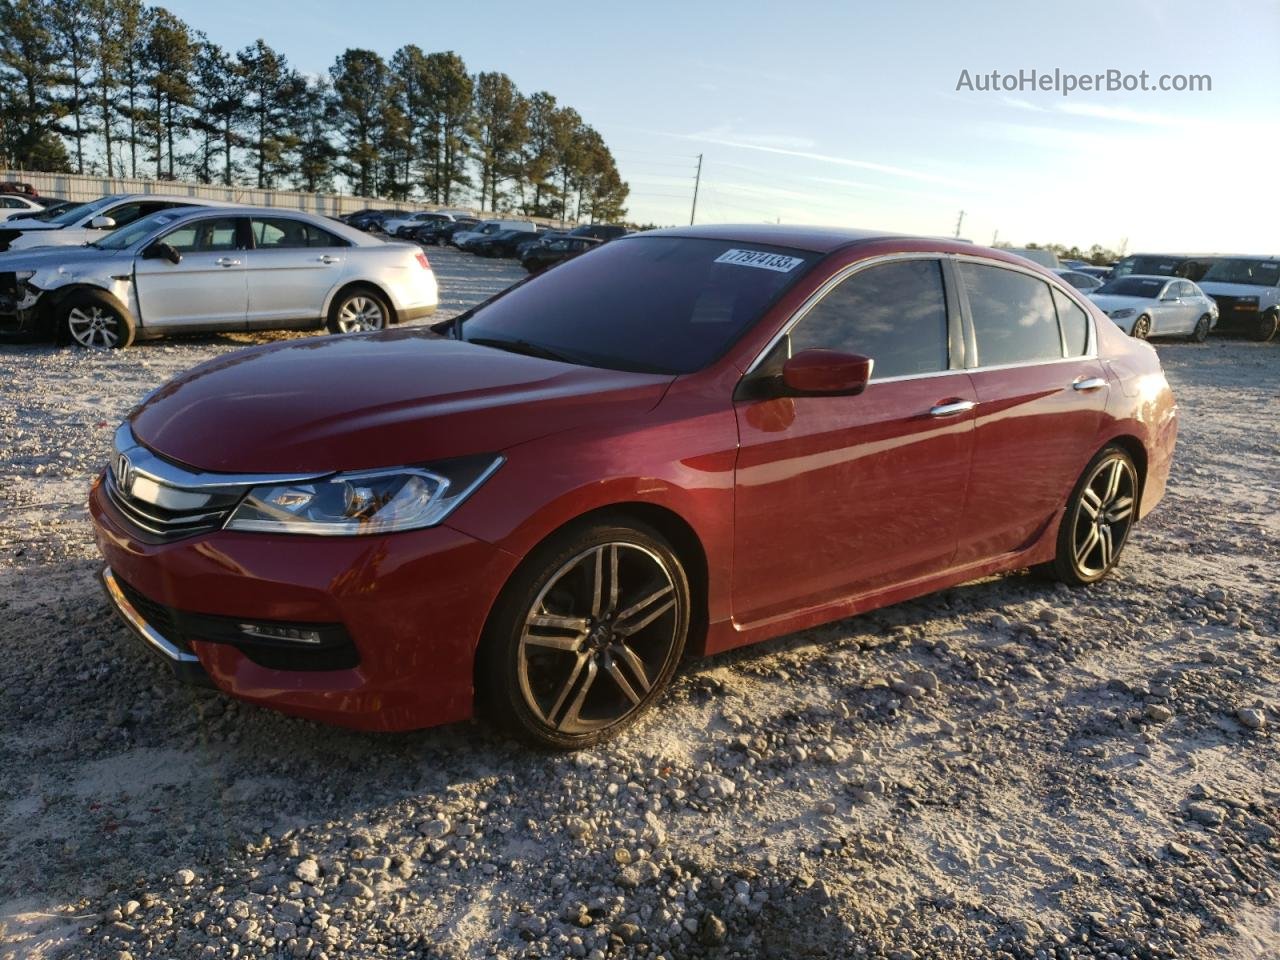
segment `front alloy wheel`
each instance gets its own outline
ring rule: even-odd
[[[1135,322],[1132,333],[1132,336],[1137,339],[1146,340],[1150,334],[1151,324],[1150,318],[1145,315],[1141,315]]]
[[[654,532],[638,527],[597,527],[561,543],[568,549],[540,551],[516,578],[487,638],[480,685],[491,705],[517,734],[536,744],[562,749],[586,746],[608,738],[633,722],[670,681],[684,647],[689,622],[689,592],[685,575],[669,546]]]
[[[1078,484],[1068,504],[1059,533],[1057,555],[1052,565],[1054,575],[1065,582],[1077,584],[1092,583],[1104,577],[1116,564],[1135,520],[1138,506],[1139,482],[1132,458],[1119,447],[1108,447],[1094,459]]]
[[[1205,342],[1209,334],[1212,324],[1212,320],[1209,314],[1204,314],[1198,320],[1191,337],[1194,342],[1201,343]]]

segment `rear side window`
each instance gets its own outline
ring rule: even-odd
[[[998,267],[962,262],[959,271],[967,294],[975,332],[979,366],[992,366],[1058,359],[1063,356],[1056,312],[1048,283],[1027,274]]]
[[[873,358],[873,379],[944,371],[949,367],[946,302],[939,260],[925,259],[880,264],[855,273],[830,292],[802,318],[790,333],[792,355],[807,349],[831,349]]]
[[[1054,288],[1053,295],[1067,355],[1072,357],[1084,355],[1088,344],[1088,317],[1084,310],[1064,293]]]
[[[256,248],[262,249],[287,249],[294,248],[347,246],[346,242],[307,222],[288,218],[255,218],[250,222]]]

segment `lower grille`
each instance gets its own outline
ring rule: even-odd
[[[116,576],[116,583],[128,601],[150,626],[185,653],[193,652],[187,639],[181,632],[172,611],[142,594],[125,581]]]

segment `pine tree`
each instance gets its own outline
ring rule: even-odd
[[[186,126],[186,110],[194,100],[195,92],[190,80],[193,69],[196,48],[189,29],[185,23],[162,8],[154,10],[147,41],[148,80],[154,112],[148,120],[155,145],[156,178],[176,179],[176,164],[175,143],[180,141]],[[167,168],[163,163],[167,148]]]
[[[65,103],[54,95],[62,80],[49,5],[41,0],[4,0],[0,5],[0,108],[3,119],[0,149],[10,164],[29,169],[68,169],[66,152],[57,136],[58,125],[65,113]]]
[[[94,54],[94,32],[87,5],[80,0],[52,0],[51,21],[53,34],[56,39],[56,54],[62,62],[65,87],[63,97],[67,115],[72,123],[63,131],[74,143],[77,173],[84,174],[84,140],[95,130],[88,117],[89,95],[88,81]]]
[[[456,193],[470,188],[467,166],[472,124],[473,82],[461,57],[452,52],[427,54],[427,84],[424,92],[427,116],[425,138],[429,154],[426,163],[429,168],[427,179],[428,195],[437,203],[451,204]]]
[[[388,89],[388,73],[386,64],[376,52],[362,49],[348,49],[339,56],[330,70],[335,96],[335,116],[344,141],[344,173],[351,179],[362,196],[373,196],[378,188],[378,176],[380,165],[380,147],[383,143]]]
[[[480,204],[483,209],[487,201],[494,210],[498,209],[499,185],[517,176],[519,171],[519,154],[527,136],[528,102],[505,73],[488,72],[477,75],[474,96],[475,157],[479,167],[481,185]]]

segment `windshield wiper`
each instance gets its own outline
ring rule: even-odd
[[[519,354],[555,361],[581,365],[584,361],[553,349],[521,339],[511,339],[491,337],[473,337],[463,341],[479,345],[491,347]]]

